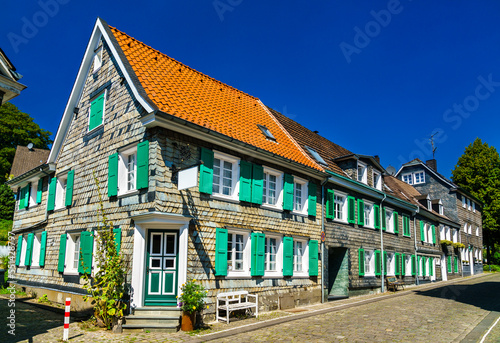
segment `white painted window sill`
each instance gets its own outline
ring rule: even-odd
[[[217,200],[221,200],[236,203],[240,203],[239,198],[229,196],[218,194],[212,194],[211,197],[212,199]]]
[[[264,210],[265,209],[281,212],[284,210],[278,206],[266,204],[262,204],[261,206]]]
[[[117,195],[117,198],[122,198],[124,197],[136,195],[140,193],[139,190],[130,190],[132,191],[128,191],[124,193],[122,193]]]

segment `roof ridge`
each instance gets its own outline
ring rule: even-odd
[[[169,59],[180,65],[185,67],[200,75],[218,83],[235,91],[256,100],[260,99],[256,97],[238,89],[234,87],[216,79],[193,68],[175,59],[156,49],[139,40],[120,30],[115,27],[108,25],[110,29],[114,30],[126,36],[140,44],[144,45],[144,46]]]

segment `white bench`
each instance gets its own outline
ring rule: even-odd
[[[229,325],[229,320],[230,312],[235,310],[248,309],[255,308],[255,316],[258,317],[258,295],[249,294],[248,291],[236,291],[232,292],[219,293],[217,296],[216,309],[216,317],[217,323],[221,319],[226,321]],[[219,315],[219,310],[223,310],[227,312],[225,317]],[[253,297],[254,301],[248,301]]]

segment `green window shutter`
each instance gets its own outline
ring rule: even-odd
[[[24,191],[25,193],[25,188],[21,188],[21,189],[19,193],[19,205],[18,209],[20,210],[25,208],[25,196]]]
[[[263,192],[263,181],[264,175],[263,170],[263,166],[255,164],[253,164],[252,167],[252,195],[251,202],[255,204],[262,204]]]
[[[399,217],[398,212],[394,211],[393,213],[394,227],[394,232],[398,234],[399,232]]]
[[[406,274],[406,263],[405,254],[401,254],[401,275],[404,277]]]
[[[293,238],[291,237],[284,237],[283,240],[283,276],[293,276]]]
[[[334,219],[334,190],[331,189],[327,189],[326,198],[326,218],[329,219]]]
[[[451,273],[452,269],[451,260],[451,256],[447,256],[447,272],[450,273]]]
[[[454,256],[454,273],[458,273],[458,260],[457,256]],[[473,263],[471,260],[471,265],[472,267]]]
[[[213,173],[214,153],[213,151],[202,147],[201,150],[201,156],[200,158],[203,163],[200,166],[199,192],[208,194],[212,194],[213,184]],[[225,273],[220,275],[227,275],[227,267]],[[227,265],[227,259],[226,262]]]
[[[50,181],[49,186],[49,197],[47,201],[47,211],[53,211],[56,204],[56,193],[57,181],[57,177],[54,176]]]
[[[409,217],[405,215],[403,215],[403,234],[406,236],[410,236],[409,221]]]
[[[216,228],[216,243],[215,250],[216,248],[215,265],[215,276],[227,276],[227,259],[228,251],[227,253],[228,241],[228,230],[224,228]]]
[[[70,170],[68,173],[67,178],[66,189],[65,202],[65,206],[71,206],[72,204],[73,195],[74,181],[74,170]]]
[[[348,223],[350,223],[354,224],[355,222],[355,198],[351,196],[348,196],[347,201],[348,199]]]
[[[293,210],[294,188],[294,178],[292,175],[288,174],[284,174],[284,184],[283,191],[284,189],[283,209],[286,210],[291,211]]]
[[[251,249],[252,253],[251,268],[251,276],[264,276],[265,260],[265,235],[262,233],[251,233]]]
[[[308,185],[308,215],[311,216],[316,216],[317,198],[317,186],[314,182],[309,182]]]
[[[66,234],[62,234],[60,238],[60,244],[58,260],[58,271],[62,273],[63,272],[64,272],[65,263],[66,247],[67,240],[67,236]]]
[[[316,240],[310,240],[309,243],[309,276],[318,276],[318,241]]]
[[[359,199],[357,200],[358,216],[358,225],[363,226],[364,226],[365,219],[364,216],[364,201],[363,199]]]
[[[382,230],[385,231],[386,231],[387,224],[386,221],[386,209],[387,208],[383,207],[382,212],[382,219],[381,217],[382,223]]]
[[[387,275],[387,252],[385,251],[383,251],[383,259],[384,271],[384,275]]]
[[[45,265],[46,246],[47,242],[47,231],[43,231],[41,234],[40,251],[39,262],[39,266],[42,267]]]
[[[26,250],[25,261],[24,262],[25,266],[31,266],[32,258],[32,254],[34,238],[34,233],[29,233],[27,239],[27,246]]]
[[[147,140],[138,144],[137,149],[137,167],[136,188],[139,189],[147,189],[149,185],[149,141]]]
[[[411,274],[412,276],[416,276],[416,257],[415,255],[411,255]]]
[[[429,258],[428,260],[429,264],[429,275],[432,276],[433,276],[433,258]]]
[[[432,237],[432,241],[434,245],[436,242],[436,238],[435,225],[431,225]]]
[[[374,216],[375,218],[374,222],[375,220],[374,226],[376,229],[380,229],[380,209],[379,205],[374,205],[373,207],[374,211]]]
[[[117,253],[119,253],[121,248],[121,244],[122,234],[121,228],[114,228],[113,230],[114,236],[114,240]]]
[[[37,191],[36,202],[38,204],[40,204],[42,202],[43,186],[43,178],[40,178],[38,181]]]
[[[87,231],[82,231],[80,239],[80,254],[78,272],[80,273],[91,274],[92,263],[93,247],[94,238],[91,233]]]
[[[364,249],[360,248],[358,251],[358,264],[359,276],[364,276],[365,274],[365,264]]]
[[[96,98],[91,102],[90,114],[89,123],[89,131],[90,131],[102,124],[103,116],[104,98],[105,92],[104,92]]]
[[[31,187],[31,183],[27,183],[29,184],[25,187],[24,198],[24,206],[25,208],[29,207],[29,203]]]
[[[110,197],[117,196],[118,192],[118,153],[114,153],[108,157],[108,197]]]
[[[374,251],[375,263],[375,274],[376,276],[380,276],[381,274],[381,254],[380,250],[376,250]]]
[[[399,253],[395,253],[395,275],[401,275],[401,257]]]
[[[421,257],[422,265],[422,275],[424,276],[426,275],[426,271],[427,259],[426,257]]]
[[[18,266],[20,265],[21,254],[22,248],[23,239],[22,235],[19,235],[18,240],[17,246],[16,257],[15,265]]]
[[[420,229],[421,241],[424,242],[425,240],[424,224],[424,223],[421,219],[420,221]]]
[[[251,202],[252,197],[251,196],[252,169],[252,163],[242,160],[240,162],[240,174],[239,197],[239,201]]]

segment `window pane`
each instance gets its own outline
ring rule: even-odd
[[[126,164],[127,172],[127,190],[132,190],[136,189],[135,175],[136,165],[136,156],[137,155],[133,154],[127,156],[127,166]]]
[[[170,235],[166,235],[166,249],[165,253],[168,254],[175,254],[175,235],[174,235],[168,234]]]
[[[294,210],[299,211],[303,210],[302,209],[302,184],[298,183],[295,183],[295,191],[294,206]]]

